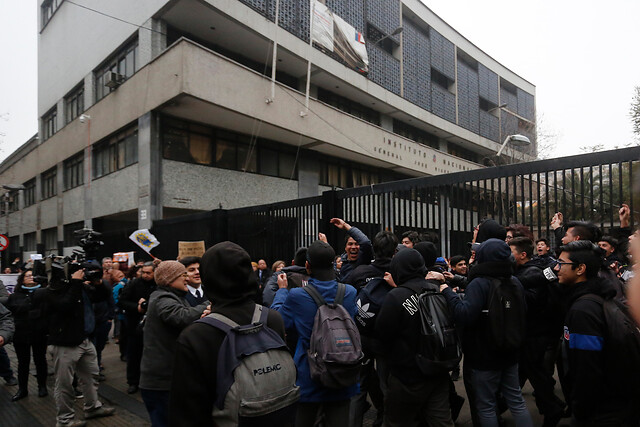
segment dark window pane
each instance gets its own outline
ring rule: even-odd
[[[236,168],[236,143],[218,139],[216,143],[216,166],[221,168],[234,169]]]
[[[266,175],[274,176],[278,176],[278,154],[276,151],[267,149],[260,149],[260,169],[259,173]]]
[[[188,132],[176,129],[168,129],[164,136],[164,157],[168,159],[187,162],[192,162],[193,160],[189,154],[188,143]]]
[[[251,151],[251,155],[249,159],[248,158],[250,149],[248,145],[242,144],[238,144],[238,165],[237,169],[243,171],[257,173],[257,157],[256,153],[258,148],[254,145]]]
[[[280,153],[279,158],[279,176],[283,178],[291,179],[295,178],[294,172],[295,166],[295,156],[290,154]]]
[[[194,162],[200,164],[207,165],[211,165],[212,155],[212,141],[211,137],[205,135],[197,134],[191,134],[189,139],[190,151],[191,156]]]

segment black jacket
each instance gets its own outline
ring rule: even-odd
[[[512,277],[512,263],[508,257],[496,259],[497,254],[501,251],[510,251],[505,242],[496,239],[492,239],[482,244],[476,255],[478,263],[471,268],[469,278],[470,282],[465,290],[465,298],[462,299],[448,287],[442,291],[451,309],[457,326],[463,328],[462,341],[465,363],[474,369],[487,370],[500,370],[512,365],[517,362],[517,352],[500,352],[489,345],[488,334],[490,333],[488,317],[482,310],[487,310],[491,287],[491,283],[494,278],[513,280],[518,286],[522,286],[516,277]]]
[[[18,286],[13,294],[10,295],[6,306],[12,313],[15,323],[15,329],[14,342],[23,343],[30,343],[42,341],[46,341],[48,330],[48,293],[46,288],[39,288],[30,291],[22,286]]]
[[[337,278],[338,282],[348,283],[348,276],[357,266],[370,264],[372,259],[374,258],[372,245],[370,239],[360,230],[356,227],[351,227],[346,233],[358,243],[360,248],[359,250],[358,257],[353,261],[349,261],[346,253],[341,254],[342,261],[342,265]]]
[[[612,415],[623,411],[629,403],[629,398],[621,394],[616,384],[617,379],[607,375],[605,361],[606,346],[605,337],[606,329],[602,305],[595,301],[578,298],[584,295],[595,294],[607,299],[615,297],[615,290],[605,281],[595,278],[569,288],[562,288],[566,293],[565,297],[569,307],[565,320],[562,349],[562,362],[559,367],[559,374],[562,381],[567,403],[571,406],[575,419],[580,423],[586,421],[592,422],[592,425],[601,425]],[[595,422],[596,419],[603,419],[601,423]]]
[[[358,265],[346,278],[345,283],[354,286],[358,291],[365,286],[371,279],[375,278],[384,277],[385,272],[389,272],[390,270],[391,259],[382,258],[384,259],[375,259],[374,262],[368,265]]]
[[[102,279],[100,283],[95,286],[105,287],[102,292],[100,292],[100,298],[96,298],[93,302],[93,307],[95,315],[95,319],[96,323],[103,323],[114,319],[115,311],[115,303],[113,297],[112,286],[108,280]]]
[[[124,310],[130,326],[138,324],[143,315],[138,312],[138,302],[142,297],[148,302],[152,293],[157,287],[155,281],[145,281],[141,278],[137,278],[130,282],[123,288],[121,296],[118,302],[119,307]]]
[[[49,344],[53,345],[74,347],[80,344],[90,334],[86,334],[84,321],[85,317],[85,306],[83,293],[85,291],[91,302],[98,301],[103,301],[108,295],[109,290],[104,286],[85,285],[81,280],[72,279],[68,284],[61,284],[51,285],[47,288],[49,299],[49,305],[51,314],[49,318]]]
[[[554,332],[553,313],[549,313],[550,304],[549,302],[551,286],[557,286],[556,279],[548,280],[543,271],[546,265],[543,259],[535,258],[520,266],[516,266],[515,275],[518,279],[524,288],[524,293],[527,306],[527,313],[526,317],[527,325],[527,337],[534,337],[553,336]]]
[[[267,281],[263,288],[262,297],[262,304],[267,307],[270,307],[273,302],[276,293],[278,289],[277,280],[277,275],[283,273],[287,275],[288,285],[288,289],[304,286],[307,283],[309,276],[305,267],[303,266],[292,265],[292,266],[285,267],[277,273],[272,275]]]

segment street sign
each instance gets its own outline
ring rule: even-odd
[[[0,234],[0,251],[3,251],[7,249],[9,244],[9,239],[7,236],[3,235]]]

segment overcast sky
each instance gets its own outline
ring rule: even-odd
[[[554,157],[580,153],[580,147],[602,144],[607,148],[634,143],[629,115],[634,86],[640,85],[640,56],[637,51],[640,40],[640,0],[583,1],[571,0],[538,0],[534,1],[492,0],[423,0],[431,9],[470,41],[498,61],[537,87],[536,104],[538,117],[542,117],[542,132],[556,135]],[[3,57],[0,79],[0,161],[37,132],[37,9],[42,0],[0,0],[0,36]],[[92,5],[99,9],[100,1],[92,0]]]

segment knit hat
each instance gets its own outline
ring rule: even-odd
[[[159,264],[155,270],[154,275],[155,281],[158,286],[169,286],[173,281],[186,272],[185,266],[181,263],[177,261],[164,261]]]

